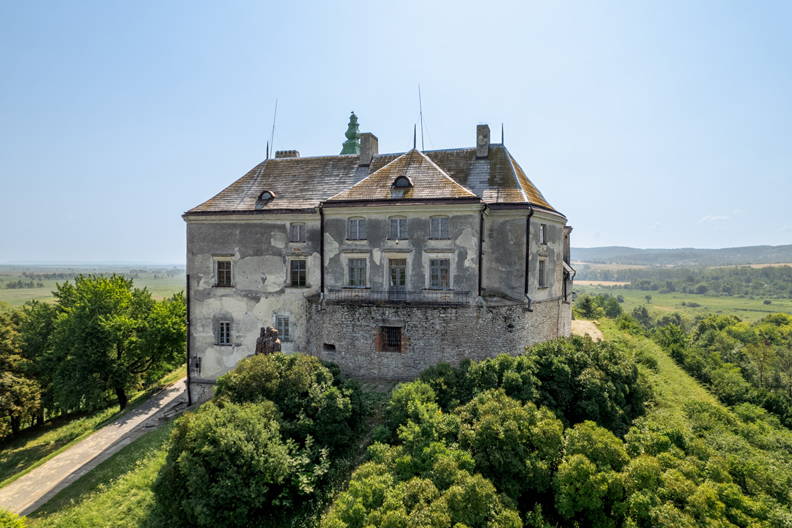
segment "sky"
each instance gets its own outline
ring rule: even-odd
[[[624,246],[645,248],[716,247],[792,244],[792,3],[785,1],[613,1],[417,2],[202,2],[147,1],[16,2],[0,1],[0,261],[185,262],[185,225],[180,214],[214,196],[265,158],[277,100],[274,149],[296,149],[304,156],[339,154],[351,111],[356,111],[362,131],[378,135],[380,152],[402,152],[412,147],[413,125],[419,121],[418,85],[421,89],[426,150],[475,146],[475,125],[488,122],[498,143],[502,124],[507,147],[548,201],[569,218],[573,247]]]

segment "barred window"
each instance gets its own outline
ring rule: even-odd
[[[277,328],[279,338],[283,341],[291,341],[291,337],[289,321],[289,316],[276,316],[276,330]]]
[[[430,288],[450,288],[450,259],[430,259]]]
[[[354,258],[348,260],[349,276],[349,286],[358,287],[366,287],[366,259],[362,258]]]
[[[407,218],[402,218],[395,217],[390,219],[390,227],[389,238],[395,240],[400,240],[408,238],[407,231]]]
[[[348,238],[352,240],[364,240],[367,238],[366,233],[366,222],[365,218],[350,218],[348,222]]]
[[[231,260],[217,260],[216,263],[216,286],[227,287],[233,286],[232,285],[231,264]]]
[[[290,242],[305,242],[305,224],[299,223],[292,223],[290,227]]]
[[[306,260],[291,260],[291,286],[306,286],[307,282],[306,264]]]
[[[430,238],[435,239],[450,239],[449,221],[449,217],[433,217],[429,220],[431,221],[430,230]]]
[[[401,351],[401,327],[381,327],[382,335],[382,342],[383,344],[382,351],[399,352]]]
[[[230,326],[230,321],[222,321],[218,323],[217,340],[217,345],[231,345]]]
[[[545,260],[539,260],[538,267],[538,287],[543,288],[547,286],[545,276]]]

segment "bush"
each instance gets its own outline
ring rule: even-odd
[[[0,528],[27,528],[26,517],[20,517],[9,510],[0,506]]]
[[[171,437],[171,446],[164,466],[154,485],[159,504],[173,523],[180,521],[187,525],[210,526],[245,526],[283,518],[309,499],[329,469],[328,452],[316,447],[309,437],[302,446],[291,439],[282,440],[280,425],[281,416],[272,402],[242,403],[221,402],[207,402],[197,412],[185,414],[178,422]]]

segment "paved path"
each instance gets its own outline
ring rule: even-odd
[[[20,515],[28,515],[44,504],[57,493],[107,459],[122,448],[158,425],[158,415],[181,402],[181,398],[185,393],[185,384],[183,379],[159,392],[140,406],[71,447],[19,479],[0,490],[0,505]]]
[[[573,320],[571,330],[572,334],[582,336],[588,335],[595,341],[603,341],[603,335],[599,329],[593,321],[577,320]]]

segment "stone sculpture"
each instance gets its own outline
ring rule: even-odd
[[[281,342],[278,337],[278,330],[272,327],[261,327],[260,332],[260,336],[256,341],[255,355],[259,355],[260,354],[267,355],[272,353],[281,351]]]

